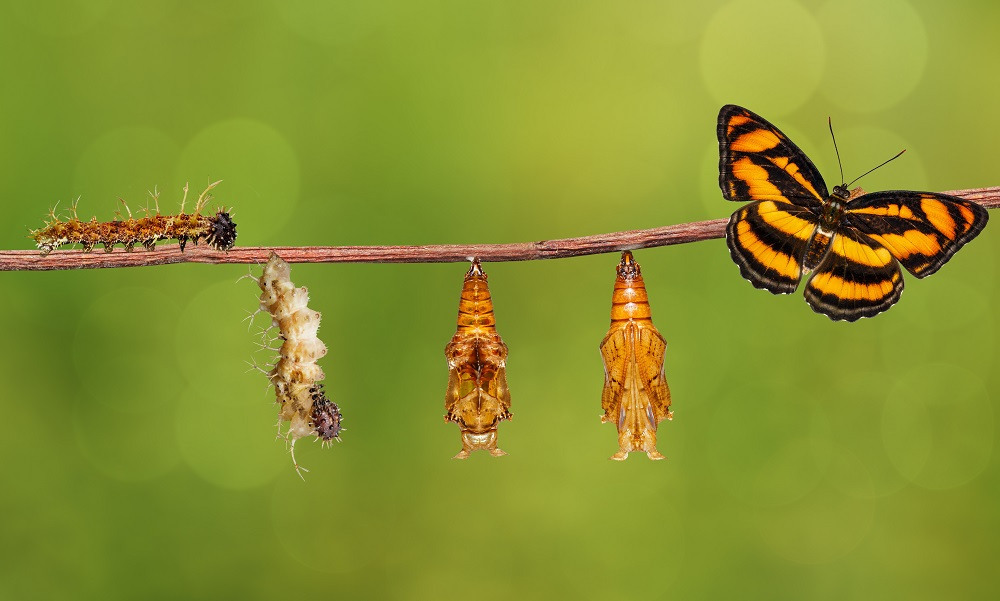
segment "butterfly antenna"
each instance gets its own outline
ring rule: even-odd
[[[894,156],[880,164],[854,179],[851,183],[844,186],[849,189],[851,185],[859,180],[865,176],[878,169],[901,156],[906,150],[905,148],[898,153]]]
[[[844,176],[842,164],[832,125],[832,117],[828,117],[828,124],[836,155],[838,160],[838,164],[840,171],[841,178],[840,180],[841,182],[845,181]]]

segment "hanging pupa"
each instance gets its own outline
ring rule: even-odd
[[[445,401],[445,422],[456,422],[461,429],[462,449],[454,458],[466,459],[472,451],[482,449],[497,457],[507,454],[497,447],[497,429],[500,421],[512,419],[509,410],[511,402],[506,378],[505,363],[509,349],[496,331],[493,305],[485,273],[478,259],[474,259],[465,278],[460,300],[456,334],[444,348],[449,368],[449,379]]]
[[[656,432],[659,422],[672,419],[670,391],[663,370],[664,356],[667,344],[652,322],[650,308],[640,268],[629,251],[624,251],[617,269],[617,276],[613,291],[610,329],[600,345],[605,371],[605,381],[602,398],[603,414],[600,421],[616,423],[619,434],[619,450],[610,459],[625,460],[630,451],[645,451],[650,459],[665,459],[656,448]]]
[[[326,377],[317,363],[327,352],[326,346],[317,336],[321,315],[308,307],[308,290],[303,287],[296,287],[290,279],[290,265],[272,252],[258,281],[261,291],[259,310],[270,313],[273,326],[278,327],[278,338],[281,342],[275,366],[265,373],[273,385],[280,410],[279,424],[283,421],[289,421],[288,429],[283,435],[289,442],[293,463],[296,469],[307,471],[295,462],[294,445],[299,438],[314,436],[326,444],[340,437],[342,418],[338,405],[329,400],[320,381]]]

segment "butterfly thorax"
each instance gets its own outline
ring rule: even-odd
[[[822,204],[817,226],[810,239],[802,263],[803,273],[809,273],[818,268],[828,253],[835,235],[840,227],[850,194],[845,186],[838,185]]]
[[[850,192],[842,185],[838,185],[822,204],[819,226],[829,232],[835,231],[839,225],[850,197]]]

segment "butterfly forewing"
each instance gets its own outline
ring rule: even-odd
[[[826,256],[805,287],[805,299],[816,312],[824,314],[835,320],[855,321],[862,317],[871,317],[886,310],[898,300],[903,288],[903,279],[898,263],[889,251],[860,233],[845,228],[836,233],[830,242]]]
[[[745,108],[727,104],[720,111],[717,129],[720,151],[720,186],[726,199],[736,201],[767,200],[788,202],[817,210],[828,195],[826,186],[819,172],[806,155],[778,129],[766,120]]]
[[[988,211],[977,203],[942,194],[907,191],[884,191],[864,195],[849,204],[845,216],[845,225],[865,234],[891,252],[909,272],[918,277],[925,277],[935,272],[945,263],[966,243],[976,236],[985,226],[988,220]]]

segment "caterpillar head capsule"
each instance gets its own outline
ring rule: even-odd
[[[229,213],[223,209],[219,209],[215,216],[209,218],[210,227],[206,237],[207,243],[217,250],[228,251],[234,246],[237,235],[236,224]]]
[[[314,429],[317,436],[324,442],[328,442],[334,439],[338,439],[341,431],[342,416],[337,405],[326,397],[322,384],[317,384],[311,388],[310,393],[313,400],[311,415]]]

